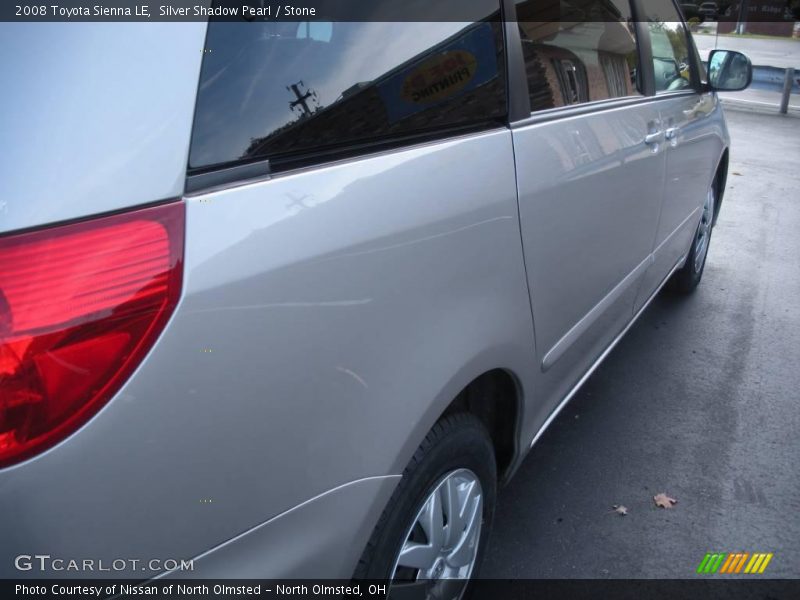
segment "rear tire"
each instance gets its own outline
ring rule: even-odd
[[[476,577],[491,526],[496,498],[496,463],[492,442],[483,424],[472,414],[460,413],[442,418],[428,434],[412,458],[380,519],[360,560],[353,578],[359,580],[381,580],[390,582],[389,598],[435,598],[443,600],[457,600],[464,597],[470,579]]]
[[[684,295],[692,293],[701,281],[710,244],[714,220],[714,214],[717,198],[717,179],[715,178],[704,203],[702,215],[696,231],[684,266],[674,274],[669,283],[669,289],[675,293]]]

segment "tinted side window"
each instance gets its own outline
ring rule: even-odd
[[[661,93],[691,88],[691,70],[692,61],[690,57],[687,33],[676,8],[670,0],[649,0],[644,3],[645,17],[647,21],[650,34],[656,92]]]
[[[613,98],[641,95],[637,89],[638,57],[634,26],[627,0],[581,0],[557,1],[527,0],[516,5],[532,111]]]
[[[190,155],[191,169],[269,157],[273,169],[345,147],[488,123],[503,119],[507,111],[502,31],[497,0],[479,0],[486,3],[487,21],[474,23],[364,22],[210,22],[201,74]]]

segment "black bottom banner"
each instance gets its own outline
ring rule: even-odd
[[[458,598],[460,591],[457,581],[429,581],[391,587],[382,581],[276,580],[181,580],[162,579],[143,582],[103,579],[87,580],[5,580],[0,581],[0,598],[66,600],[121,598],[147,598],[209,600],[236,598],[289,598],[301,600],[331,600],[339,598],[361,598],[367,600],[389,599],[449,600]],[[465,597],[474,600],[494,599],[511,600],[565,599],[572,600],[606,599],[611,600],[729,600],[795,600],[800,598],[800,580],[752,579],[698,579],[679,580],[637,579],[633,580],[549,579],[490,580],[484,579],[473,581]]]

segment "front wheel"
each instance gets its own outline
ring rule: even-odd
[[[717,193],[717,184],[716,179],[708,192],[703,207],[703,211],[684,266],[674,274],[670,282],[670,288],[677,293],[684,294],[691,293],[698,285],[702,277],[710,242],[713,227],[714,215]]]
[[[491,525],[496,495],[496,467],[493,447],[486,429],[478,419],[468,414],[454,414],[440,420],[428,434],[407,467],[362,556],[354,578],[390,581],[389,598],[394,600],[407,598],[457,600],[463,597],[470,579],[476,576]]]

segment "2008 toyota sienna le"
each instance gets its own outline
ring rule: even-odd
[[[209,22],[4,24],[0,42],[2,160],[0,183],[0,571],[10,577],[68,575],[14,567],[15,556],[37,552],[67,558],[194,558],[194,577],[389,579],[441,597],[456,597],[477,568],[490,529],[498,484],[507,481],[537,438],[665,284],[684,294],[699,284],[725,186],[730,138],[715,90],[742,89],[751,80],[751,63],[742,54],[718,49],[704,65],[672,0],[470,0],[471,21],[305,21],[213,19]],[[143,577],[127,568],[114,575]]]

